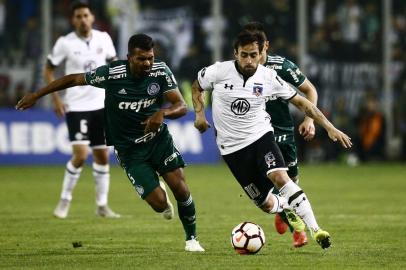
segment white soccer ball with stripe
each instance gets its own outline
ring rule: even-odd
[[[254,223],[250,222],[242,222],[235,227],[232,231],[231,236],[231,243],[236,252],[242,255],[251,254],[255,254],[264,246],[265,242],[265,235],[263,229],[258,225]]]

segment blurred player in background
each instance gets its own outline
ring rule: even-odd
[[[186,105],[180,92],[173,74],[164,62],[154,62],[154,42],[150,37],[144,34],[138,34],[131,37],[128,44],[128,60],[118,60],[89,72],[67,75],[36,92],[27,95],[17,104],[16,108],[21,110],[31,107],[37,99],[47,94],[69,87],[81,85],[91,85],[105,89],[106,96],[105,103],[106,133],[107,144],[114,146],[117,157],[120,163],[139,196],[147,202],[156,212],[173,214],[173,207],[169,200],[164,186],[160,185],[158,174],[161,175],[172,191],[177,201],[179,217],[183,225],[186,237],[185,251],[200,252],[205,251],[196,239],[196,216],[195,205],[185,179],[183,169],[185,164],[181,155],[175,147],[167,126],[164,122],[164,118],[175,119],[183,116],[187,113]],[[169,107],[162,108],[164,102],[168,102]]]
[[[280,149],[288,169],[288,175],[295,183],[299,183],[297,156],[297,150],[294,137],[294,123],[289,110],[289,102],[281,98],[270,100],[266,103],[266,111],[270,114],[276,142]],[[317,101],[318,95],[315,87],[300,70],[296,64],[282,56],[277,55],[273,53],[267,53],[269,48],[269,42],[266,37],[265,30],[262,24],[258,22],[251,22],[244,25],[243,29],[250,31],[257,31],[264,35],[265,41],[264,47],[261,55],[260,64],[276,71],[277,75],[287,82],[295,87],[304,94],[307,99],[315,105],[317,105]],[[298,126],[299,133],[308,141],[314,138],[315,132],[314,120],[310,116],[305,116],[304,121]],[[279,234],[284,234],[288,227],[286,216],[283,212],[275,215],[275,227]],[[307,244],[307,237],[305,231],[300,232],[294,231],[291,226],[290,229],[293,234],[293,247],[300,247]],[[272,191],[276,193],[280,191],[276,190]]]
[[[285,211],[292,227],[299,232],[305,229],[302,219],[310,231],[315,241],[324,249],[331,246],[330,234],[319,227],[308,199],[303,190],[289,178],[283,157],[275,140],[269,114],[265,110],[266,100],[281,98],[291,103],[326,129],[330,138],[334,141],[340,142],[343,147],[348,148],[352,145],[349,137],[331,124],[317,107],[308,100],[301,96],[276,74],[276,72],[259,64],[265,41],[265,37],[260,33],[245,30],[239,34],[234,44],[235,61],[218,62],[198,72],[198,79],[194,82],[192,87],[193,103],[196,115],[195,126],[200,132],[205,132],[210,126],[205,117],[203,95],[204,90],[212,92],[212,99],[213,121],[215,126],[216,140],[220,153],[236,179],[253,202],[266,213],[279,213]],[[279,189],[280,194],[272,194],[271,189],[275,186]],[[292,216],[291,208],[300,218]]]
[[[68,214],[73,190],[80,176],[84,164],[88,156],[88,147],[92,148],[93,158],[93,173],[96,189],[96,214],[103,217],[117,218],[121,216],[113,211],[108,207],[108,195],[110,179],[109,168],[109,153],[105,142],[104,125],[104,92],[90,85],[67,88],[63,101],[58,94],[53,93],[52,98],[54,109],[58,117],[63,118],[65,115],[72,148],[72,158],[67,162],[60,200],[54,212],[54,216],[60,218],[66,218]],[[89,6],[85,3],[76,2],[72,5],[71,16],[74,31],[59,38],[53,48],[52,53],[48,55],[48,59],[44,74],[47,85],[55,80],[53,70],[65,60],[65,74],[88,72],[116,58],[116,52],[111,39],[107,33],[92,29],[95,18]]]

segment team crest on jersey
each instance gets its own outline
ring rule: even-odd
[[[253,94],[257,96],[261,96],[263,91],[263,85],[261,84],[254,83],[253,90]]]
[[[148,87],[147,90],[148,94],[152,96],[157,94],[160,90],[160,88],[159,84],[155,83],[151,83]]]
[[[144,192],[144,188],[143,187],[139,185],[135,185],[135,188],[137,192],[140,196],[142,196]]]
[[[272,152],[268,152],[264,157],[266,163],[269,169],[271,166],[275,166],[276,165],[275,158],[275,157]]]

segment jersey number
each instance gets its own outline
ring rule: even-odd
[[[276,142],[279,142],[286,141],[286,139],[287,135],[285,133],[284,135],[278,136],[275,138]]]
[[[80,132],[84,134],[86,134],[88,131],[87,120],[83,119],[80,121]]]

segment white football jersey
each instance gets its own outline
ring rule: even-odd
[[[235,61],[227,61],[216,63],[199,71],[198,76],[198,81],[202,89],[212,91],[212,102],[213,120],[216,131],[216,139],[218,147],[222,155],[230,154],[239,150],[251,144],[260,138],[269,131],[273,131],[269,115],[265,110],[265,104],[268,99],[275,99],[279,97],[285,99],[291,99],[298,93],[293,89],[284,81],[278,77],[275,71],[259,65],[254,75],[250,77],[245,81],[242,74],[237,70]]]
[[[95,69],[98,67],[106,64],[106,60],[116,56],[116,52],[112,41],[109,35],[105,32],[98,31],[93,29],[91,37],[88,41],[81,38],[74,32],[68,34],[59,38],[56,42],[53,48],[52,53],[48,55],[48,59],[54,66],[58,66],[61,62],[65,60],[65,74],[84,73]],[[72,87],[67,89],[64,97],[64,101],[67,111],[90,111],[100,109],[104,107],[104,91],[95,87],[87,85],[88,86],[80,86]]]

